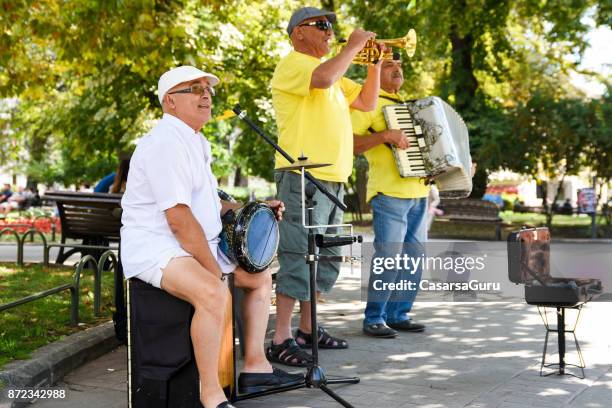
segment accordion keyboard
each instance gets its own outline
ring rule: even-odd
[[[405,149],[392,148],[401,177],[423,177],[427,176],[422,151],[425,147],[425,140],[420,126],[415,125],[412,117],[406,105],[391,105],[383,107],[383,110],[388,129],[398,129],[403,130],[409,142],[409,147]]]

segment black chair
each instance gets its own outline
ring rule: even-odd
[[[581,350],[575,333],[583,305],[598,295],[602,293],[601,281],[596,279],[558,278],[550,276],[550,234],[548,228],[531,228],[511,233],[508,237],[508,259],[509,265],[508,272],[510,281],[525,285],[525,303],[537,306],[546,329],[546,333],[540,370],[540,376],[547,376],[553,374],[574,376],[580,378],[585,378],[584,370],[585,365]],[[546,356],[549,336],[550,332],[556,332],[558,336],[559,363],[546,364]],[[580,364],[569,364],[565,362],[565,336],[567,332],[573,336]],[[577,309],[576,321],[571,329],[567,329],[565,321],[566,309]],[[557,324],[555,328],[549,324],[547,308],[556,308]],[[581,369],[581,377],[566,371],[566,366],[573,366]],[[559,368],[544,375],[544,368]]]

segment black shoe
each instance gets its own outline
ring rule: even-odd
[[[238,387],[241,394],[245,393],[249,394],[251,393],[267,391],[273,389],[293,386],[298,385],[304,382],[304,375],[301,373],[288,373],[277,368],[273,368],[273,373],[241,373],[238,380]]]
[[[225,401],[218,405],[217,408],[237,408],[233,405],[231,405],[228,401]]]
[[[414,323],[410,320],[405,320],[407,321],[402,321],[398,323],[388,323],[388,326],[396,330],[402,331],[413,332],[423,332],[425,329],[425,325],[417,323]]]
[[[366,325],[363,327],[363,331],[366,335],[379,338],[393,338],[397,337],[398,332],[383,323],[381,324],[376,324]]]

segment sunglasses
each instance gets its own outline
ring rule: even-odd
[[[332,30],[333,26],[332,23],[327,20],[317,20],[317,21],[300,24],[299,26],[314,26],[318,29],[322,31]]]
[[[203,86],[199,84],[195,84],[187,88],[170,92],[167,94],[185,93],[189,93],[198,95],[203,96],[207,91],[211,96],[215,96],[215,91],[213,87],[209,86]]]

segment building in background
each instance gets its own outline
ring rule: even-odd
[[[486,193],[484,198],[497,203],[505,201],[509,201],[513,203],[520,202],[527,207],[542,207],[545,203],[552,204],[554,200],[560,180],[548,180],[544,177],[541,178],[539,183],[533,177],[509,171],[503,171],[494,172],[490,175]],[[566,176],[563,181],[563,185],[556,201],[557,206],[561,206],[568,200],[574,208],[577,207],[578,199],[578,190],[592,187],[592,179],[587,171],[578,175]],[[610,196],[611,190],[610,185],[604,185],[601,194],[600,205],[609,201],[612,197]],[[597,193],[600,194],[599,187]]]

